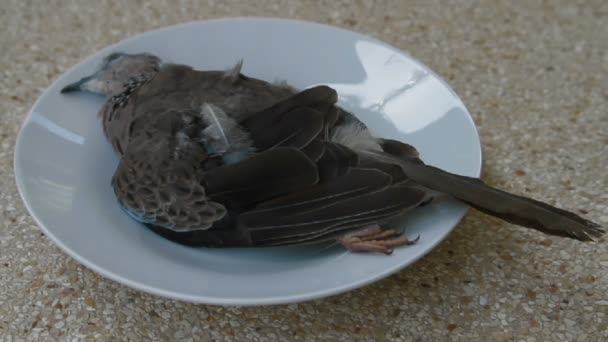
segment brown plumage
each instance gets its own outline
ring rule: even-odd
[[[289,86],[273,84],[240,74],[240,64],[228,71],[198,71],[184,65],[161,65],[159,59],[150,55],[113,54],[98,73],[66,87],[63,91],[88,90],[110,96],[100,113],[107,138],[122,158],[111,183],[121,206],[133,217],[167,238],[188,245],[225,247],[299,244],[338,239],[354,250],[390,251],[393,246],[412,243],[395,232],[378,228],[433,199],[429,189],[447,193],[490,215],[549,234],[587,240],[599,237],[603,232],[598,225],[574,214],[543,203],[488,187],[479,179],[454,175],[423,163],[414,147],[397,141],[374,138],[363,124],[353,116],[336,106],[337,93],[329,87],[319,86],[299,92]],[[118,77],[124,82],[113,82]]]

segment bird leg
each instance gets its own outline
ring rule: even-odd
[[[393,252],[393,248],[406,245],[414,245],[419,239],[419,235],[416,239],[412,240],[402,236],[402,230],[398,229],[382,229],[379,225],[374,224],[357,231],[347,234],[337,239],[339,243],[352,252],[380,252],[388,255]]]

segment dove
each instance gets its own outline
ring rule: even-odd
[[[418,240],[405,237],[397,222],[417,208],[426,205],[439,194],[451,196],[489,215],[551,235],[589,241],[601,237],[604,231],[599,225],[575,214],[539,201],[490,187],[480,179],[453,174],[424,163],[415,147],[402,142],[373,136],[362,122],[338,105],[338,95],[334,89],[324,85],[298,90],[285,83],[272,83],[242,74],[242,61],[227,70],[198,70],[186,65],[166,63],[152,54],[114,52],[105,57],[95,73],[61,89],[64,94],[85,91],[106,96],[106,101],[99,112],[105,136],[121,159],[111,181],[119,206],[131,217],[163,237],[183,245],[201,247],[258,247],[309,244],[327,241],[337,241],[353,252],[381,252],[390,254],[396,247],[413,244]]]

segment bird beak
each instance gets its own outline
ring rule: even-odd
[[[91,76],[87,76],[76,82],[70,84],[66,86],[60,91],[62,94],[67,93],[75,92],[79,91],[83,91],[87,90],[86,87],[86,83],[90,81],[93,77]]]

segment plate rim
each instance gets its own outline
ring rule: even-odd
[[[21,167],[18,162],[23,138],[23,131],[31,119],[33,111],[44,97],[48,96],[52,85],[61,82],[76,69],[94,59],[100,54],[115,49],[118,45],[127,44],[148,35],[153,35],[161,31],[192,27],[205,23],[240,21],[254,21],[277,22],[284,24],[312,25],[331,30],[335,30],[364,37],[370,41],[404,55],[421,66],[439,81],[460,103],[466,114],[466,118],[474,129],[477,141],[478,168],[474,177],[481,177],[483,169],[483,150],[478,128],[471,114],[459,95],[454,90],[445,79],[424,63],[405,51],[369,35],[340,27],[308,20],[254,16],[237,16],[191,21],[164,26],[151,30],[137,33],[95,51],[66,70],[56,79],[46,87],[29,109],[19,129],[14,147],[13,164],[14,176],[18,192],[24,206],[40,230],[63,252],[84,266],[101,276],[133,289],[166,298],[199,304],[251,306],[272,305],[295,303],[333,296],[366,286],[391,275],[413,264],[432,251],[451,234],[460,223],[469,210],[468,206],[459,214],[453,226],[448,229],[444,236],[432,243],[420,254],[400,264],[385,269],[381,272],[348,284],[294,295],[263,297],[256,297],[251,299],[216,297],[187,294],[159,288],[126,278],[83,257],[66,245],[47,228],[33,209],[24,190]]]

